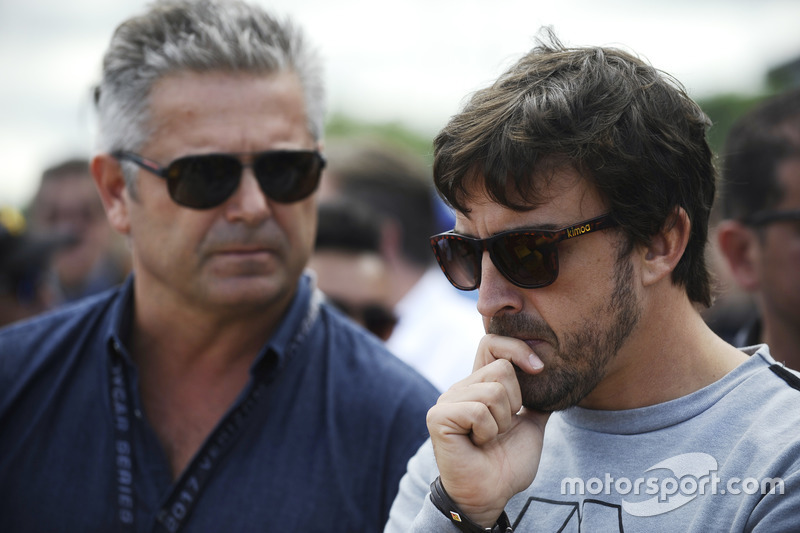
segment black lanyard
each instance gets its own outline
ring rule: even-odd
[[[216,427],[174,486],[168,498],[157,514],[153,531],[175,533],[185,525],[214,468],[232,447],[266,392],[267,378],[263,375],[258,375],[255,382],[245,397]],[[127,391],[125,365],[120,353],[120,348],[115,345],[115,355],[109,369],[109,386],[111,405],[114,415],[114,430],[116,493],[117,497],[116,508],[120,531],[126,533],[135,531],[135,511],[136,505],[133,478],[133,456],[130,399]],[[319,291],[313,291],[306,315],[287,346],[286,359],[290,358],[305,340],[317,316],[321,297]]]
[[[115,470],[117,493],[116,509],[121,531],[126,532],[134,531],[135,499],[133,488],[133,465],[131,429],[129,403],[126,384],[124,365],[119,353],[115,353],[109,372],[109,382],[111,405],[114,416],[114,426]]]

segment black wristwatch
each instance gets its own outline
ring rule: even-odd
[[[506,513],[503,511],[494,526],[490,528],[485,528],[473,521],[462,512],[460,510],[452,500],[445,490],[439,476],[431,485],[431,491],[430,498],[435,507],[441,512],[461,531],[465,533],[512,533],[513,531]]]

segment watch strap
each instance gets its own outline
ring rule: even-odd
[[[445,490],[440,477],[437,477],[431,485],[431,489],[430,498],[435,507],[441,512],[463,533],[512,533],[513,531],[506,513],[503,511],[494,526],[489,528],[484,528],[472,520],[462,512],[452,500]]]

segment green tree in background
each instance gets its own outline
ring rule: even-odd
[[[757,93],[748,95],[740,94],[721,94],[698,100],[698,103],[712,121],[713,124],[708,134],[709,144],[715,154],[720,154],[730,128],[736,120],[764,99],[774,96],[800,84],[800,57],[779,65],[775,66],[769,70],[764,77],[762,89]]]
[[[739,117],[770,95],[765,93],[754,95],[728,94],[720,95],[698,101],[699,105],[712,121],[712,126],[708,132],[708,138],[709,144],[714,154],[721,154],[729,130]]]
[[[432,138],[416,132],[402,124],[396,122],[386,123],[370,123],[356,120],[341,114],[332,114],[326,124],[325,132],[328,139],[339,139],[351,137],[360,137],[367,136],[400,145],[418,154],[432,164],[433,157]]]

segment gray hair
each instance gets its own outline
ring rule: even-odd
[[[184,71],[198,72],[225,71],[264,74],[287,71],[296,73],[303,87],[309,132],[316,141],[322,139],[324,112],[324,91],[321,59],[316,50],[310,47],[302,30],[287,19],[280,21],[259,7],[237,0],[161,0],[154,3],[147,13],[124,21],[115,31],[103,60],[102,80],[94,92],[99,122],[98,149],[107,152],[123,149],[137,151],[152,133],[149,111],[149,96],[154,83],[164,76]],[[133,184],[127,171],[128,185]]]

